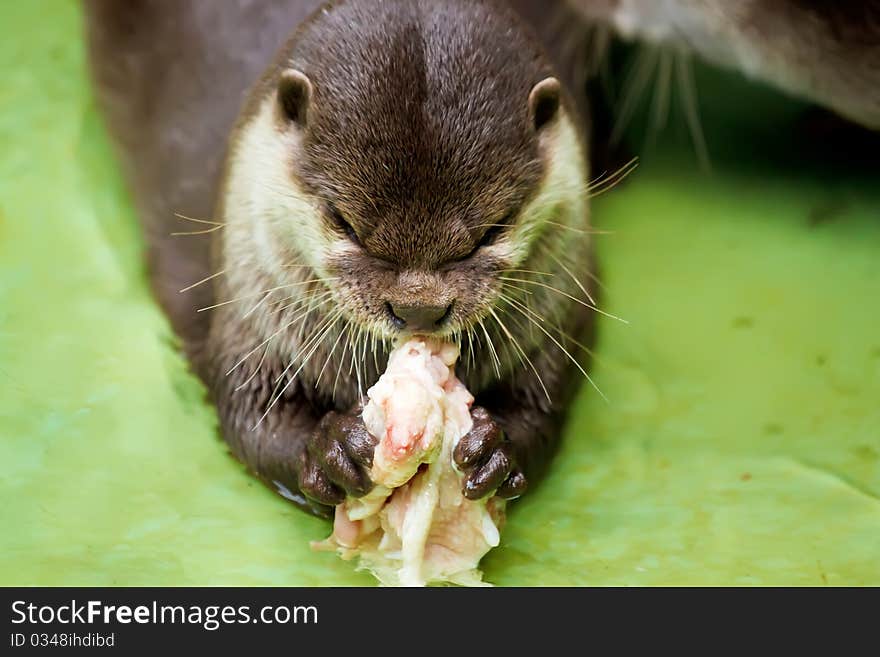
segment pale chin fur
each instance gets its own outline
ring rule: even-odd
[[[236,269],[226,274],[231,289],[241,295],[248,294],[254,283],[255,269],[276,285],[288,284],[307,276],[285,266],[295,262],[309,265],[318,277],[324,277],[323,256],[332,243],[316,203],[299,188],[290,173],[292,160],[299,148],[296,130],[282,131],[277,125],[274,97],[270,96],[262,101],[256,114],[238,134],[236,150],[231,154],[225,189],[223,220],[226,224],[224,244],[224,261],[238,263]]]
[[[296,303],[298,295],[305,291],[303,281],[326,277],[322,264],[322,251],[326,248],[327,238],[321,235],[323,223],[318,215],[319,208],[297,185],[290,173],[291,161],[298,149],[298,137],[293,130],[281,130],[277,118],[275,96],[271,95],[262,100],[257,110],[241,127],[231,141],[235,148],[229,154],[222,201],[223,216],[222,262],[228,264],[224,272],[226,298],[219,301],[230,304],[223,310],[247,321],[248,347],[266,344],[266,358],[290,364],[291,371],[306,363],[311,332],[318,327],[319,317],[303,315],[304,305]],[[353,386],[343,386],[339,389],[343,399],[353,404],[355,392]],[[326,355],[319,350],[312,360],[322,363]],[[314,372],[309,369],[302,372],[302,376],[314,376]]]
[[[564,110],[560,110],[560,115],[554,123],[546,127],[540,138],[540,147],[547,164],[546,173],[539,192],[523,210],[514,229],[508,238],[491,247],[500,258],[516,267],[525,263],[531,254],[534,243],[544,230],[565,230],[547,223],[548,220],[581,230],[586,230],[589,222],[587,196],[588,166],[583,156],[579,134]]]

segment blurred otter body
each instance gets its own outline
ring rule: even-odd
[[[787,92],[806,98],[831,109],[848,119],[874,130],[880,130],[880,0],[567,0],[587,18],[610,25],[622,36],[690,51],[717,65],[738,70],[746,75],[772,84]]]
[[[566,89],[574,72],[558,70],[530,30],[506,4],[487,1],[375,0],[331,3],[307,15],[311,3],[226,3],[220,16],[210,3],[90,3],[91,55],[101,98],[127,167],[146,226],[156,291],[216,401],[225,438],[237,456],[281,493],[313,511],[368,490],[373,443],[356,411],[362,394],[383,369],[388,349],[402,335],[425,332],[461,345],[460,376],[476,396],[475,427],[458,452],[465,496],[518,495],[557,441],[559,419],[570,394],[572,336],[580,335],[591,317],[586,141],[578,106]],[[174,213],[212,221],[213,266],[203,238],[168,237],[181,226]],[[214,272],[214,294],[203,284],[182,295],[177,292]],[[293,36],[271,57],[292,27]],[[208,314],[195,310],[217,304]]]

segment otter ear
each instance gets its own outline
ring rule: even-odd
[[[307,122],[307,116],[312,96],[312,85],[308,77],[300,71],[292,69],[286,69],[281,75],[277,92],[279,106],[282,116],[287,120],[295,123],[301,127],[305,127]]]
[[[530,115],[536,131],[551,123],[559,114],[561,90],[559,81],[554,77],[548,77],[536,84],[530,92],[528,100]]]

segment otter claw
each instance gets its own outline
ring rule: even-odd
[[[453,453],[453,459],[465,476],[462,486],[462,493],[468,499],[474,500],[482,498],[493,493],[505,498],[514,498],[522,494],[526,487],[525,477],[516,464],[512,448],[503,431],[484,408],[476,407],[472,410],[473,428],[460,440]]]
[[[321,504],[334,506],[342,502],[345,497],[344,491],[333,483],[308,453],[304,452],[303,458],[299,471],[299,487],[301,492],[309,498]]]
[[[505,499],[512,500],[518,498],[526,491],[528,484],[524,474],[518,469],[513,471],[496,491],[496,495]]]
[[[346,495],[357,497],[364,495],[374,487],[369,475],[375,446],[378,441],[367,432],[360,415],[360,410],[356,409],[349,413],[340,413],[333,411],[326,414],[316,427],[308,448],[309,460],[320,474],[311,475],[319,481],[316,492],[329,499],[331,496],[337,504],[342,501]],[[302,489],[305,494],[311,496],[308,490]]]

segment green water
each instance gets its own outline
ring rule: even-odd
[[[594,202],[595,222],[613,234],[597,236],[607,309],[631,323],[601,320],[595,378],[609,403],[584,386],[548,479],[514,506],[500,546],[484,560],[487,580],[501,585],[756,584],[880,584],[880,188],[864,171],[852,175],[791,151],[798,139],[787,127],[802,109],[773,94],[726,77],[707,80],[703,115],[715,172],[700,173],[684,133],[675,127],[625,184]],[[370,585],[372,580],[330,554],[310,552],[307,542],[327,535],[326,523],[304,515],[254,481],[227,454],[201,389],[175,351],[168,325],[148,294],[136,221],[87,85],[76,4],[59,0],[0,5],[0,145],[0,584],[257,585]]]

